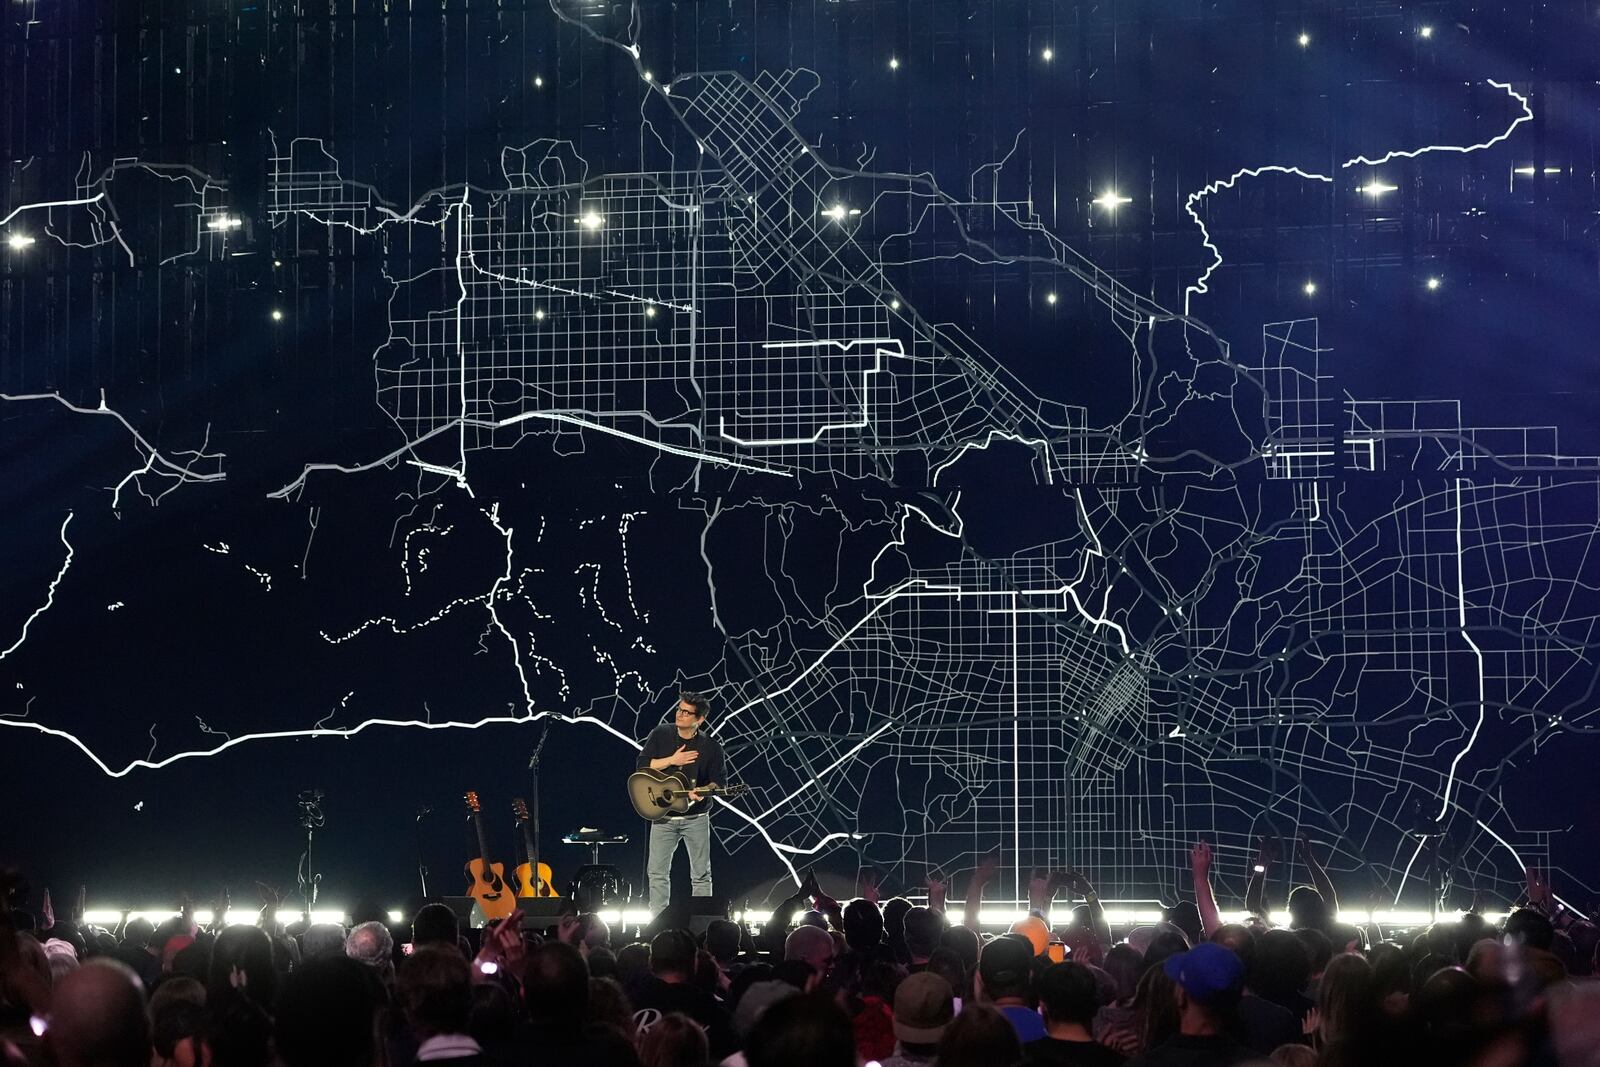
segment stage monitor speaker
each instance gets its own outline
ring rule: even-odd
[[[466,927],[471,925],[475,903],[474,899],[470,896],[441,896],[433,901],[446,904],[455,915],[459,926]]]
[[[517,905],[523,912],[522,928],[526,930],[541,931],[556,924],[563,913],[577,913],[576,903],[569,898],[555,897],[529,897],[517,899]]]
[[[645,940],[666,929],[686,929],[698,939],[702,937],[712,921],[721,918],[728,918],[728,900],[725,896],[691,897],[685,899],[673,900],[650,924],[644,931]]]

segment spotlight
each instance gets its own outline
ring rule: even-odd
[[[1297,42],[1301,48],[1307,48],[1311,42],[1311,39],[1308,33],[1303,32],[1298,35]]]
[[[270,313],[271,319],[276,322],[281,322],[284,317],[284,312],[280,309],[274,308]]]
[[[543,321],[546,316],[546,312],[542,309],[536,309],[534,316],[537,321]]]
[[[598,229],[605,221],[603,217],[591,210],[589,210],[579,217],[578,221],[584,228],[592,231]]]
[[[1428,291],[1436,291],[1441,287],[1442,281],[1438,276],[1428,277],[1425,284]]]
[[[1131,199],[1119,195],[1114,189],[1093,199],[1092,203],[1105,209],[1113,211],[1122,204],[1132,203]]]
[[[533,84],[535,88],[542,88],[544,83],[541,76],[536,75],[533,80]]]
[[[837,221],[846,217],[847,211],[842,205],[835,204],[823,210],[821,213],[824,217]]]
[[[656,314],[656,309],[652,306],[646,306],[645,313],[646,317],[653,318]]]
[[[1041,52],[1042,58],[1045,62],[1051,62],[1054,57],[1053,49],[1047,47]]]
[[[1424,38],[1431,38],[1434,29],[1430,26],[1424,25],[1418,29],[1419,35]]]
[[[1366,186],[1358,187],[1357,191],[1370,196],[1376,197],[1388,192],[1397,191],[1398,187],[1384,183],[1374,177]]]
[[[1305,296],[1314,296],[1318,289],[1317,284],[1313,281],[1307,280],[1302,287]]]
[[[889,62],[889,68],[893,71],[899,69],[900,64],[898,58],[891,58]]]
[[[1050,305],[1056,305],[1058,298],[1056,292],[1050,292],[1046,294],[1046,302]]]
[[[242,226],[242,220],[234,216],[215,216],[207,220],[206,225],[208,229],[215,231],[224,231],[238,228]]]
[[[36,243],[36,238],[28,235],[18,233],[9,235],[6,239],[7,246],[13,250],[19,251]]]

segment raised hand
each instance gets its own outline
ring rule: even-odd
[[[1269,869],[1277,858],[1277,846],[1276,839],[1263,835],[1258,838],[1258,852],[1255,867],[1263,871]]]
[[[880,896],[878,885],[878,873],[870,867],[861,867],[858,872],[858,894],[863,898],[875,904],[879,902]]]
[[[1547,911],[1553,898],[1552,890],[1547,872],[1542,872],[1533,867],[1529,867],[1526,872],[1527,878],[1527,893],[1530,903]]]
[[[1212,866],[1212,851],[1209,843],[1203,840],[1196,843],[1190,851],[1191,869],[1196,880],[1208,877]]]
[[[974,875],[976,881],[986,882],[992,879],[999,865],[1000,857],[1000,851],[998,847],[979,859]]]
[[[1071,867],[1066,867],[1059,873],[1063,883],[1072,892],[1081,896],[1087,896],[1093,893],[1093,888],[1086,876]]]
[[[1029,898],[1031,910],[1043,910],[1048,903],[1056,886],[1056,879],[1042,868],[1034,868],[1030,875],[1028,886]]]
[[[56,923],[49,890],[46,888],[43,893],[41,908],[42,921],[44,930],[52,929]]]
[[[510,969],[514,975],[519,969],[525,954],[525,948],[521,933],[523,914],[522,909],[517,909],[500,921],[490,924],[486,930],[478,958],[479,962],[492,962]],[[563,928],[570,921],[575,929],[578,923],[575,916],[565,915],[561,921]]]
[[[231,899],[228,887],[223,885],[213,902],[214,923],[219,924],[225,924],[227,912],[231,905]]]

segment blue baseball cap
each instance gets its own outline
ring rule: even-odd
[[[1245,966],[1236,954],[1223,946],[1209,942],[1203,942],[1190,950],[1170,956],[1163,964],[1164,973],[1199,1003],[1208,1004],[1242,989]]]

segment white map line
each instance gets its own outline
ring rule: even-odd
[[[79,197],[75,200],[41,200],[37,203],[23,203],[15,208],[0,221],[0,226],[10,226],[10,221],[26,211],[48,210],[52,208],[75,208],[100,202],[106,198],[106,190],[103,189],[92,197]]]
[[[107,405],[102,389],[99,407],[90,408],[75,404],[55,392],[18,394],[0,393],[0,402],[53,401],[77,414],[108,416],[119,422],[134,440],[138,449],[146,454],[146,462],[142,468],[137,468],[122,479],[114,489],[112,504],[113,511],[119,506],[121,489],[127,482],[143,473],[154,473],[161,477],[175,478],[179,482],[223,482],[227,476],[221,470],[205,473],[195,472],[193,465],[202,461],[219,461],[225,457],[225,453],[206,453],[202,450],[191,453],[195,458],[188,464],[181,464],[168,459],[158,450],[122,415]]]
[[[1185,201],[1184,209],[1200,230],[1204,247],[1212,254],[1213,260],[1195,282],[1184,289],[1184,316],[1190,315],[1191,297],[1208,292],[1208,279],[1223,263],[1222,254],[1211,238],[1209,230],[1196,210],[1197,205],[1207,197],[1224,189],[1231,189],[1239,179],[1270,173],[1291,174],[1305,179],[1333,183],[1333,176],[1304,170],[1296,166],[1273,164],[1239,169],[1228,177],[1208,184],[1189,194]],[[1397,158],[1415,158],[1427,153],[1452,152],[1464,154],[1487,149],[1509,138],[1518,125],[1534,118],[1528,98],[1512,89],[1510,83],[1487,79],[1487,85],[1503,90],[1520,104],[1522,111],[1501,133],[1486,141],[1469,145],[1430,145],[1414,149],[1390,151],[1375,159],[1360,155],[1341,163],[1338,169],[1343,170],[1359,165],[1377,166]]]
[[[1460,635],[1471,649],[1475,658],[1478,702],[1476,723],[1465,745],[1452,759],[1442,794],[1441,810],[1434,821],[1442,821],[1449,810],[1450,796],[1460,762],[1470,751],[1476,742],[1486,718],[1486,698],[1485,663],[1483,653],[1468,629],[1466,603],[1464,570],[1465,562],[1462,532],[1462,494],[1463,478],[1455,480],[1455,533],[1457,586],[1456,593],[1457,611]]]
[[[33,611],[23,623],[20,634],[14,643],[0,652],[0,661],[4,659],[19,648],[26,641],[31,624],[53,605],[56,591],[72,563],[74,556],[74,548],[67,538],[67,528],[73,517],[73,513],[69,511],[63,521],[59,531],[60,540],[66,548],[65,558],[54,579],[49,583],[45,603]]]

